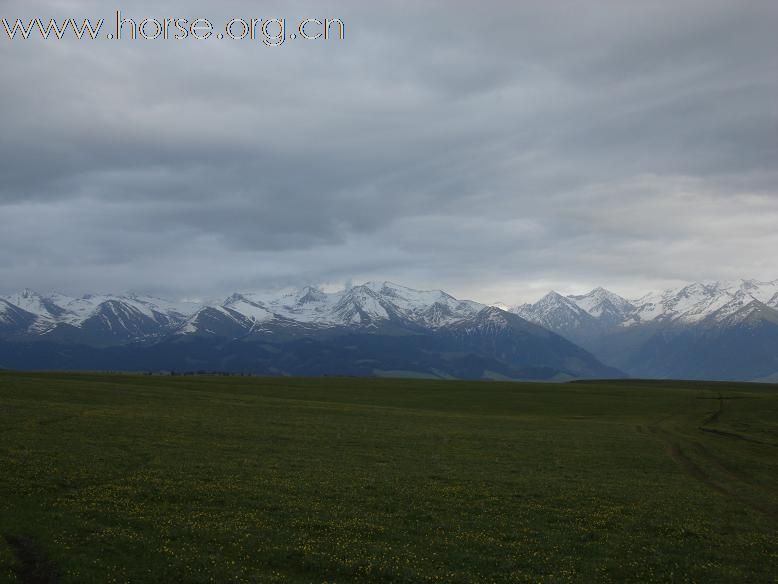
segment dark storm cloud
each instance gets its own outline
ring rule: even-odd
[[[775,279],[778,136],[778,44],[775,39],[778,10],[773,2],[490,2],[479,7],[463,2],[343,2],[322,3],[176,2],[132,2],[118,7],[131,17],[208,17],[218,24],[232,17],[341,17],[347,24],[346,42],[290,43],[273,50],[247,41],[151,42],[0,41],[0,120],[0,266],[3,291],[25,286],[70,291],[133,289],[167,293],[217,294],[239,288],[384,277],[416,286],[441,286],[463,296],[511,301],[549,287],[583,288],[601,283],[625,292],[678,280],[749,276]],[[0,17],[113,17],[102,1],[6,2]]]

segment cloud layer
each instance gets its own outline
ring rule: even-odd
[[[683,280],[778,276],[778,107],[778,5],[771,1],[595,2],[490,2],[476,9],[472,3],[438,1],[369,3],[343,0],[323,3],[134,2],[122,10],[133,17],[207,17],[218,23],[234,17],[340,17],[348,28],[345,42],[289,42],[273,49],[248,41],[0,41],[0,120],[0,292],[26,286],[70,292],[134,290],[168,294],[219,294],[238,289],[380,278],[420,287],[439,287],[483,301],[528,299],[552,286],[569,292],[601,284],[626,293]],[[36,2],[11,0],[3,5],[0,17],[113,17],[102,1]]]

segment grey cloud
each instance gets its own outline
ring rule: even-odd
[[[209,16],[216,22],[235,16],[339,16],[348,24],[345,43],[288,44],[274,50],[242,43],[1,42],[0,140],[0,288],[6,291],[24,286],[71,291],[131,289],[173,294],[215,294],[246,287],[383,278],[425,287],[438,286],[481,300],[519,300],[547,287],[605,285],[624,290],[686,279],[744,276],[775,278],[775,239],[767,223],[777,217],[775,161],[778,157],[776,5],[771,2],[701,1],[634,3],[615,2],[489,2],[476,10],[471,3],[432,1],[380,5],[344,0],[327,3],[170,2],[135,2],[123,10],[133,16]],[[12,2],[4,6],[2,16],[112,16],[101,1]]]

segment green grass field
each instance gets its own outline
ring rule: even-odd
[[[614,382],[559,385],[356,379],[284,379],[21,374],[0,372],[0,581],[11,582],[700,582],[774,582],[778,574],[778,387],[757,385]]]

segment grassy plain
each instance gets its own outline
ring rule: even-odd
[[[774,582],[778,573],[778,389],[774,386],[661,382],[595,382],[558,385],[362,379],[283,379],[0,373],[0,582],[462,582]]]

